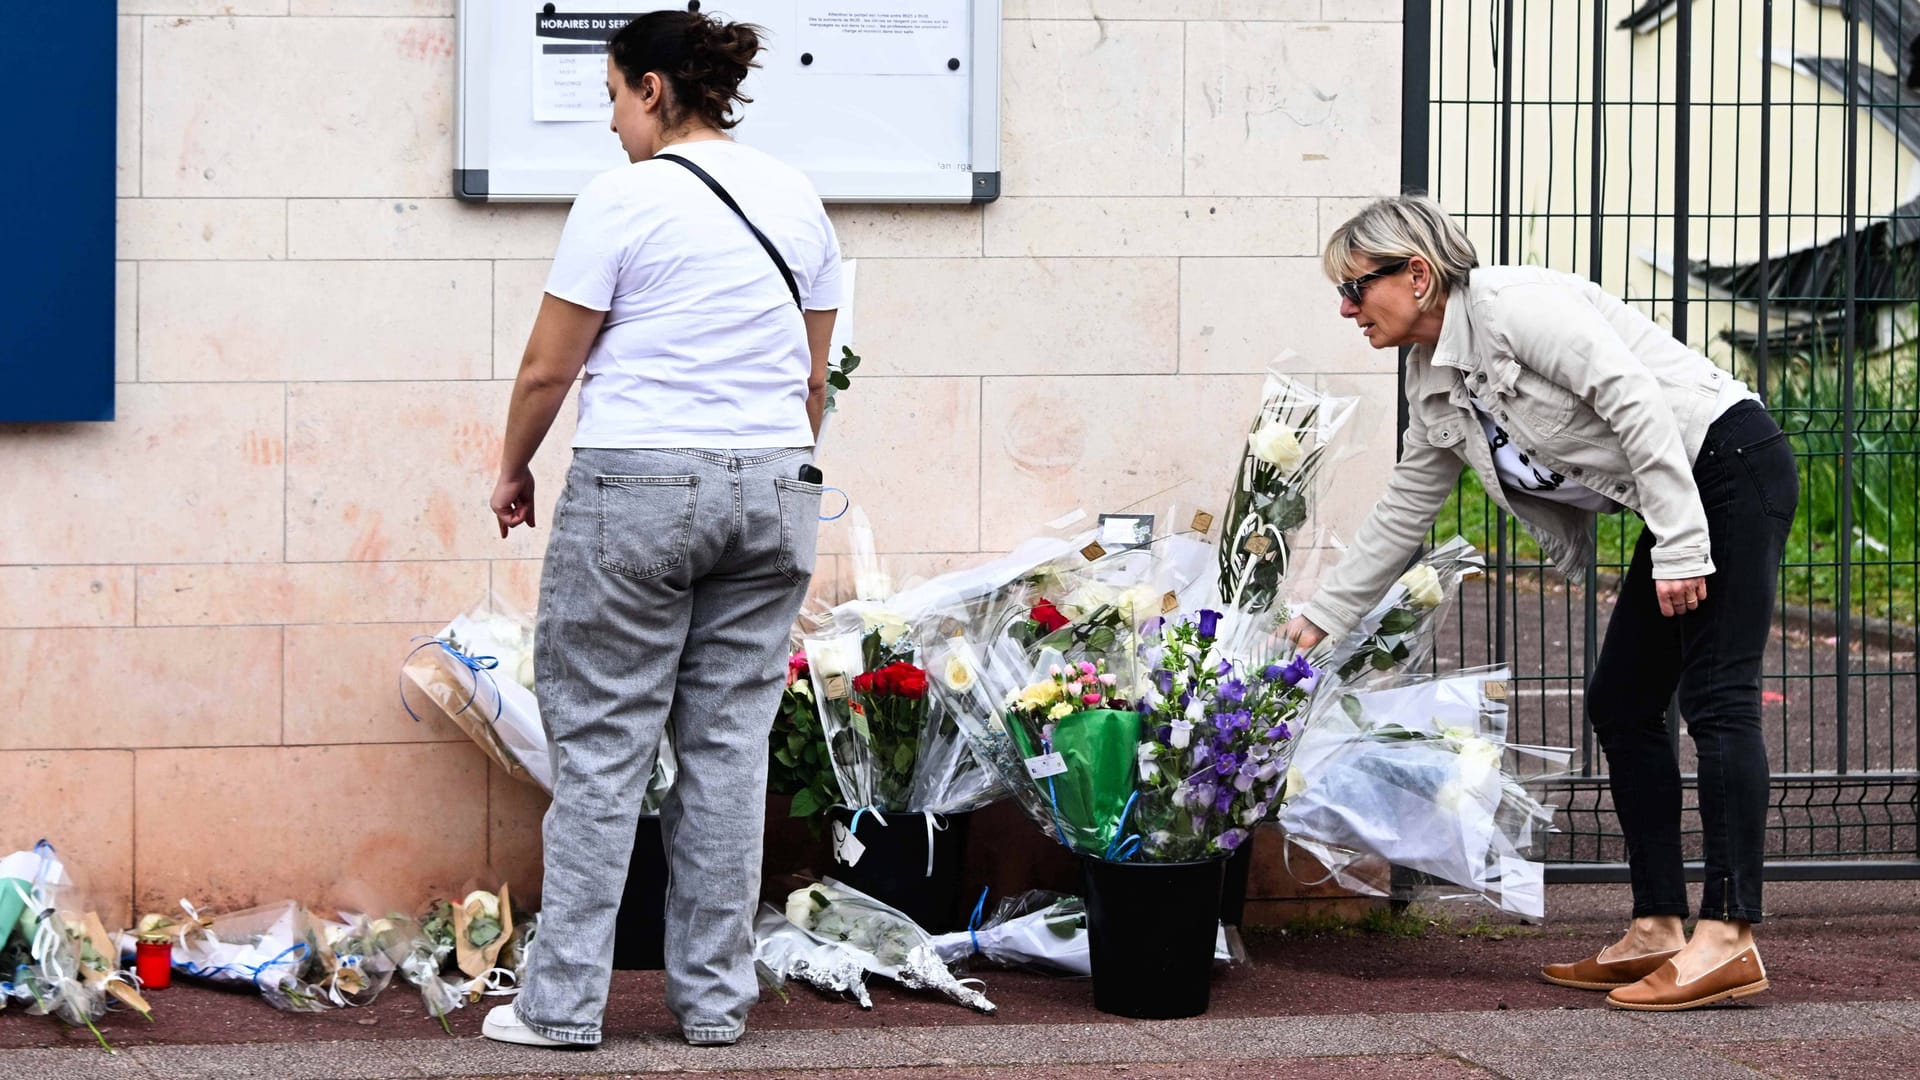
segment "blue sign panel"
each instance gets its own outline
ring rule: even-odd
[[[102,421],[114,418],[115,277],[116,4],[104,0],[82,0],[64,5],[10,4],[0,8],[0,100],[10,103],[0,117],[0,143],[9,149],[0,172],[0,215],[4,215],[6,244],[0,256],[0,421]]]

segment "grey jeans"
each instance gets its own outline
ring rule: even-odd
[[[672,726],[679,776],[660,813],[670,866],[665,942],[667,1003],[690,1042],[726,1042],[738,1037],[757,994],[750,930],[759,892],[769,733],[783,683],[785,648],[814,567],[821,488],[795,478],[812,451],[629,450],[579,449],[575,453],[546,552],[535,642],[538,695],[553,762],[554,797],[543,826],[545,866],[541,916],[516,1014],[530,1028],[553,1039],[597,1044],[610,981],[615,925],[642,799],[662,730]]]

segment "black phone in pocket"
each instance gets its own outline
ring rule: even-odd
[[[798,473],[798,479],[803,482],[817,484],[823,484],[823,472],[813,464],[809,463],[801,466]]]

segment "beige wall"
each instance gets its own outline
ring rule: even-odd
[[[187,896],[215,905],[274,898],[408,905],[473,878],[537,885],[539,795],[494,773],[456,729],[411,720],[396,703],[396,670],[409,635],[432,631],[493,588],[531,607],[544,532],[499,541],[486,507],[508,390],[565,208],[463,205],[449,199],[454,31],[450,0],[121,0],[117,420],[111,424],[0,427],[0,482],[11,526],[0,533],[0,772],[10,795],[0,850],[52,838],[113,920]],[[1187,479],[1223,488],[1266,360],[1290,346],[1302,376],[1389,402],[1394,360],[1356,344],[1313,257],[1354,196],[1389,192],[1399,172],[1399,4],[1377,0],[1159,0],[1004,0],[1004,198],[989,207],[834,207],[847,255],[860,260],[857,347],[868,359],[831,430],[823,468],[866,507],[903,576],[1006,548],[1064,508],[1120,506]],[[1354,521],[1390,460],[1392,409],[1370,408],[1334,519]],[[545,505],[557,495],[569,418],[536,463]],[[846,591],[845,558],[822,559],[821,591]]]

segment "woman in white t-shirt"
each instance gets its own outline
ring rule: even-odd
[[[819,198],[803,174],[725,135],[759,45],[756,28],[678,10],[638,17],[609,41],[608,84],[615,131],[632,163],[589,182],[570,212],[513,393],[498,483],[490,502],[502,531],[535,523],[531,460],[576,378],[581,388],[573,460],[545,557],[536,638],[537,690],[554,760],[554,801],[544,820],[545,870],[541,927],[518,1002],[491,1010],[483,1031],[492,1039],[541,1046],[588,1046],[600,1041],[618,910],[641,799],[663,729],[672,728],[680,774],[661,811],[671,870],[665,943],[667,1002],[690,1044],[733,1043],[757,994],[749,930],[758,895],[769,729],[777,707],[785,646],[814,567],[820,488],[811,455],[824,401],[828,341],[840,297],[839,246]]]

